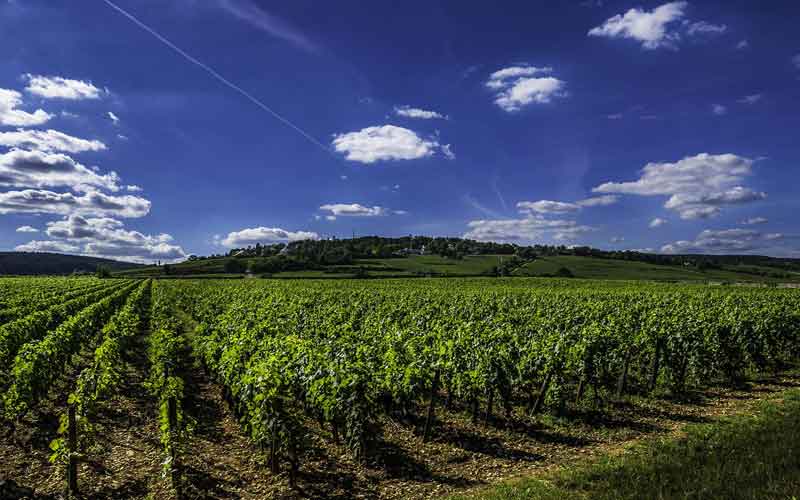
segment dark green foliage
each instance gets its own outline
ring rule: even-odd
[[[322,420],[323,427],[334,427],[358,460],[370,448],[382,415],[408,410],[414,402],[427,399],[437,373],[453,396],[466,405],[476,401],[489,423],[494,412],[511,408],[530,398],[532,388],[542,387],[533,411],[560,413],[569,399],[579,405],[592,403],[575,388],[583,381],[593,394],[614,392],[618,397],[650,390],[651,373],[656,372],[655,389],[679,392],[715,381],[738,383],[741,374],[771,371],[796,358],[800,320],[796,313],[798,298],[794,290],[674,285],[639,285],[556,280],[484,280],[389,280],[274,282],[261,280],[199,281],[163,281],[158,284],[198,325],[189,342],[217,381],[225,387],[248,432],[257,441],[287,453],[293,441],[306,434],[301,416]]]
[[[0,252],[0,275],[67,275],[75,273],[95,273],[100,265],[104,266],[113,271],[142,267],[142,265],[92,257],[46,253],[10,252]]]
[[[110,278],[111,276],[111,272],[110,268],[106,265],[98,265],[97,268],[96,272],[96,276],[99,278]]]
[[[561,267],[556,271],[555,276],[555,277],[559,277],[568,278],[574,277],[574,275],[570,269],[566,267]]]
[[[10,373],[13,381],[3,397],[6,417],[10,419],[17,418],[25,413],[37,401],[46,394],[52,383],[62,372],[72,355],[79,350],[82,344],[100,333],[104,324],[122,305],[137,283],[131,283],[112,294],[96,302],[70,317],[39,340],[33,340],[23,345],[19,350],[11,367]]]
[[[228,255],[240,257],[272,256],[282,253],[310,265],[346,265],[352,263],[354,259],[402,257],[409,252],[421,252],[424,247],[426,254],[437,255],[450,258],[459,258],[465,255],[512,255],[517,252],[518,246],[505,243],[481,242],[456,238],[417,236],[410,236],[399,238],[387,238],[374,236],[351,239],[307,240],[288,243],[288,246],[280,245],[263,246],[259,245],[231,250]]]
[[[248,262],[247,267],[248,272],[256,274],[262,274],[264,273],[271,274],[288,271],[299,271],[309,268],[307,264],[298,261],[283,255],[278,255],[259,259],[253,259]],[[226,266],[226,272],[234,272],[228,271]]]
[[[523,259],[515,255],[510,257],[501,258],[501,262],[491,270],[493,271],[490,274],[497,276],[508,276],[512,274],[512,272],[525,263]]]
[[[225,261],[224,266],[224,271],[227,273],[241,273],[245,272],[246,268],[246,264],[238,259],[233,258]]]

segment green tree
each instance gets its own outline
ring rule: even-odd
[[[101,264],[97,266],[96,275],[99,278],[110,278],[111,276],[111,271],[109,267]]]
[[[224,272],[234,274],[242,273],[246,271],[246,267],[244,263],[237,259],[233,258],[225,261],[224,268]]]

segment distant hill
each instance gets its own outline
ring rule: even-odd
[[[223,255],[198,256],[192,255],[184,262],[161,266],[149,266],[117,273],[121,275],[178,277],[229,277],[256,276],[283,278],[325,278],[443,276],[506,276],[567,277],[606,279],[638,279],[743,282],[800,282],[800,259],[778,258],[755,255],[709,255],[695,254],[673,255],[645,253],[634,251],[611,251],[582,246],[519,245],[515,244],[483,242],[451,237],[409,236],[393,238],[368,236],[349,239],[335,239],[311,240],[233,248]]]
[[[0,252],[0,275],[67,275],[76,272],[94,272],[100,264],[114,271],[119,271],[141,267],[141,265],[107,259],[83,256],[48,253],[8,252]]]
[[[800,272],[780,265],[795,264],[761,258],[758,265],[730,258],[724,264],[699,261],[701,265],[660,264],[631,260],[571,255],[541,256],[525,260],[511,255],[470,255],[459,258],[449,258],[436,255],[408,255],[404,257],[355,259],[347,264],[310,264],[283,257],[229,257],[201,258],[177,264],[141,267],[116,273],[118,276],[206,278],[243,277],[246,271],[251,271],[250,275],[277,278],[375,278],[431,276],[446,277],[487,276],[556,277],[572,276],[576,278],[708,282],[750,282],[773,283],[800,281]]]

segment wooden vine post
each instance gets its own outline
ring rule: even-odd
[[[488,390],[487,404],[484,420],[484,425],[488,426],[491,421],[493,413],[494,394],[495,392],[494,388],[491,384]]]
[[[68,467],[67,472],[69,498],[75,498],[78,493],[78,484],[77,479],[78,469],[77,464],[78,460],[77,439],[76,413],[74,404],[68,404]]]
[[[552,370],[547,373],[543,382],[541,388],[534,405],[532,412],[534,414],[538,414],[542,407],[544,403],[551,382],[552,376]]]
[[[429,404],[425,425],[423,438],[423,442],[428,442],[430,438],[430,434],[435,416],[435,406],[436,396],[438,389],[440,377],[440,371],[436,370],[432,383]]]
[[[662,346],[662,342],[660,338],[657,338],[655,346],[655,351],[651,371],[649,385],[649,390],[654,391],[656,387],[658,379],[659,373],[659,366],[661,355]]]
[[[179,465],[178,461],[179,459],[176,447],[177,436],[179,431],[178,426],[177,402],[174,396],[170,396],[167,400],[167,414],[169,442],[170,478],[175,495],[178,500],[182,499],[181,477]],[[168,384],[171,371],[168,363],[164,368],[164,372],[165,384]]]
[[[278,460],[279,437],[278,432],[278,417],[281,413],[281,402],[279,398],[275,403],[275,407],[276,411],[271,424],[271,431],[270,454],[269,460],[270,464],[270,470],[272,474],[278,474],[280,471]]]
[[[182,497],[181,479],[180,468],[178,461],[178,455],[175,444],[177,439],[178,430],[177,407],[177,403],[174,397],[168,398],[168,418],[170,441],[170,459],[171,479],[173,488],[178,499]]]
[[[623,366],[623,369],[618,380],[617,388],[616,393],[617,398],[622,397],[626,389],[627,383],[627,379],[632,355],[632,351],[630,348],[626,350]]]
[[[290,464],[289,483],[290,488],[295,489],[297,488],[297,479],[299,472],[299,461],[297,441],[295,436],[295,432],[291,431],[289,435],[289,443],[288,452]]]
[[[580,377],[576,391],[575,404],[578,405],[582,399],[585,388],[586,378],[585,374]]]

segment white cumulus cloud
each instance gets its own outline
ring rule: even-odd
[[[618,14],[608,19],[601,25],[590,30],[589,36],[632,39],[641,42],[643,49],[655,49],[663,47],[674,47],[680,36],[676,29],[679,25],[678,21],[684,18],[688,3],[684,1],[677,1],[664,4],[651,11],[647,11],[637,8],[632,8],[622,15]]]
[[[280,242],[289,242],[305,240],[314,240],[319,239],[319,235],[314,232],[300,231],[293,232],[279,228],[257,227],[255,228],[249,228],[229,233],[225,238],[220,240],[220,244],[227,247],[232,248],[244,247],[258,243],[269,244]]]
[[[549,67],[519,66],[512,66],[496,71],[490,75],[489,79],[486,83],[487,87],[495,92],[495,103],[503,110],[509,112],[519,111],[522,107],[532,104],[544,104],[552,102],[556,98],[566,97],[565,82],[552,76],[544,76],[551,74],[553,70]]]
[[[691,21],[686,19],[687,1],[673,1],[657,7],[650,11],[639,8],[632,8],[625,13],[616,15],[608,19],[601,25],[591,29],[587,35],[598,37],[630,39],[639,42],[644,49],[651,50],[662,48],[677,49],[679,42],[685,38],[706,38],[722,34],[727,31],[727,26],[710,23],[706,21]]]
[[[0,146],[48,152],[60,152],[77,153],[89,151],[100,151],[106,149],[106,145],[98,140],[88,140],[72,136],[52,129],[46,130],[19,129],[15,131],[0,132]]]
[[[149,235],[136,231],[124,229],[124,222],[108,217],[88,218],[77,215],[72,215],[61,220],[47,223],[46,235],[53,240],[36,240],[17,247],[19,251],[55,251],[110,258],[133,262],[150,262],[158,260],[170,262],[185,258],[186,254],[180,246],[173,244],[173,237],[168,234]]]
[[[586,207],[607,206],[615,204],[619,201],[619,196],[615,195],[604,195],[600,196],[592,197],[578,201],[575,203],[581,207]]]
[[[101,175],[79,163],[67,155],[25,150],[13,149],[8,152],[0,155],[0,186],[40,188],[46,187],[67,186],[75,190],[85,191],[92,187],[102,188],[114,191],[118,190],[118,184],[119,178],[115,172]]]
[[[668,220],[661,218],[656,218],[652,219],[648,226],[651,228],[658,228],[668,224]]]
[[[22,94],[16,91],[8,89],[0,89],[0,125],[20,127],[35,126],[45,123],[51,119],[52,115],[39,108],[31,113],[17,108],[23,103]]]
[[[39,232],[39,230],[31,226],[27,225],[19,227],[18,227],[15,232],[22,233],[35,233]]]
[[[557,241],[572,240],[597,229],[591,226],[579,225],[575,220],[561,219],[547,219],[535,216],[517,219],[485,220],[475,220],[468,223],[469,230],[463,236],[464,238],[482,241],[533,241],[548,237]]]
[[[57,241],[47,241],[35,240],[27,243],[16,246],[14,251],[25,252],[36,252],[40,253],[44,252],[53,253],[78,253],[81,247],[67,242]]]
[[[545,240],[550,240],[558,242],[575,240],[589,233],[596,231],[596,227],[580,224],[574,219],[586,208],[607,206],[618,202],[618,195],[603,195],[570,202],[549,200],[521,201],[515,205],[523,218],[502,219],[494,212],[485,208],[470,198],[467,199],[474,207],[494,218],[486,220],[475,220],[468,222],[468,230],[462,237],[482,241],[520,241],[531,242]]]
[[[561,202],[548,200],[541,200],[533,202],[527,201],[518,202],[517,207],[522,212],[532,212],[546,214],[555,214],[574,213],[580,211],[581,207],[574,203]]]
[[[346,160],[369,164],[379,161],[400,160],[413,160],[432,156],[438,151],[442,150],[446,156],[449,151],[449,145],[443,146],[435,139],[424,139],[413,131],[405,128],[391,125],[366,127],[359,131],[339,134],[335,135],[332,143],[336,151],[345,154]]]
[[[30,93],[48,99],[55,99],[76,100],[97,99],[101,98],[106,92],[89,82],[81,80],[70,79],[58,76],[45,76],[28,74],[24,76],[28,80],[28,84],[25,90]]]
[[[766,198],[766,194],[741,185],[747,177],[751,176],[754,160],[732,154],[715,155],[702,153],[695,156],[685,158],[675,163],[649,163],[643,168],[639,179],[628,182],[608,182],[594,188],[593,192],[602,193],[629,194],[647,196],[669,196],[665,207],[675,211],[684,219],[706,218],[718,215],[722,206],[748,203]]]
[[[7,214],[45,214],[68,215],[72,214],[132,218],[143,217],[149,213],[151,205],[149,200],[132,195],[114,196],[95,191],[91,191],[78,195],[71,193],[57,193],[52,191],[28,189],[20,191],[10,191],[0,193],[0,215]]]
[[[528,201],[517,202],[517,207],[521,213],[536,214],[571,214],[579,212],[584,208],[592,207],[607,206],[617,203],[620,196],[612,195],[603,195],[580,200],[574,203],[548,200]]]

